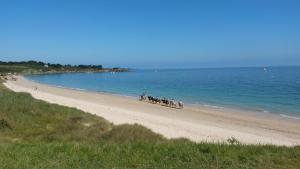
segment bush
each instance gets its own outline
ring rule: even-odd
[[[234,137],[230,137],[232,138],[228,138],[227,141],[229,144],[240,144],[240,142]]]
[[[8,122],[6,120],[2,119],[0,121],[0,130],[4,129],[8,129],[12,130],[12,128]]]

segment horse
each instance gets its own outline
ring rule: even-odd
[[[169,106],[169,101],[165,98],[160,100],[162,101],[161,102],[167,106]]]
[[[150,96],[148,96],[148,100],[153,103],[155,101],[154,97]]]
[[[146,98],[146,92],[144,92],[144,93],[140,95],[140,101],[142,101],[146,100],[147,96]]]
[[[146,100],[146,97],[143,95],[140,96],[140,101],[142,101]]]
[[[180,101],[178,103],[179,108],[183,109],[181,108],[183,108],[183,103],[184,102]]]
[[[158,97],[156,97],[154,98],[153,99],[156,104],[158,103],[161,103],[161,101]]]
[[[159,104],[174,108],[177,108],[177,102],[173,99],[169,100],[165,98],[161,99],[157,97],[147,96],[146,96],[144,92],[140,97],[141,102],[142,101],[148,99],[148,100],[150,103]],[[182,101],[179,101],[178,103],[178,107],[181,108],[183,108],[183,105]]]
[[[176,104],[174,100],[172,99],[170,102],[170,107],[175,107],[176,109]]]

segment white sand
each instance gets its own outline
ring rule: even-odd
[[[226,142],[227,138],[234,137],[244,144],[269,144],[293,146],[294,145],[300,145],[300,120],[284,118],[279,116],[265,113],[256,113],[237,110],[222,109],[202,107],[194,107],[190,106],[183,109],[176,109],[139,101],[132,98],[101,93],[82,91],[55,87],[34,82],[27,80],[23,77],[19,76],[17,81],[6,81],[5,86],[14,91],[19,92],[28,92],[35,98],[43,100],[48,102],[77,108],[90,113],[98,115],[116,124],[130,123],[131,124],[138,123],[151,129],[155,132],[159,133],[168,138],[173,138],[184,137],[197,142],[203,141],[214,142]],[[33,89],[37,86],[37,90]]]

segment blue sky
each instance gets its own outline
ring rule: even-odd
[[[296,0],[248,0],[194,0],[118,0],[103,1],[81,0],[35,0],[18,1],[12,0],[0,0],[0,60],[28,60],[32,59],[55,63],[72,64],[102,64],[107,67],[116,66],[142,68],[161,68],[210,67],[253,66],[280,65],[300,65],[300,1]]]

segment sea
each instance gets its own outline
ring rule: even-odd
[[[156,97],[180,100],[185,103],[189,104],[221,108],[233,108],[249,110],[262,113],[274,113],[287,118],[300,119],[300,66],[290,66],[288,67],[256,67],[234,68],[208,68],[186,69],[133,69],[128,72],[124,72],[116,73],[112,72],[102,73],[76,73],[54,74],[32,75],[25,76],[27,79],[46,84],[75,89],[109,93],[135,97],[138,98],[143,92]]]

